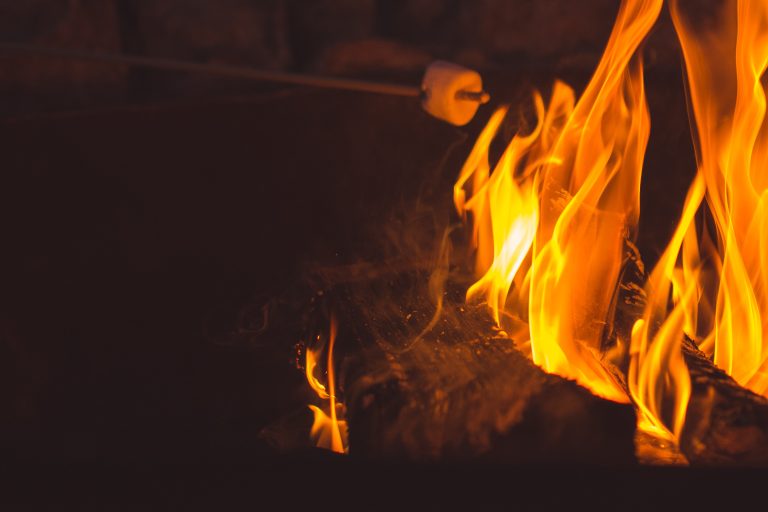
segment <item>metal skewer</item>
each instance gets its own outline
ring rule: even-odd
[[[375,82],[323,76],[281,72],[251,68],[214,64],[205,64],[168,59],[154,58],[123,54],[96,52],[84,50],[58,48],[16,43],[0,43],[0,50],[28,53],[55,58],[60,58],[120,63],[140,67],[234,77],[256,80],[333,89],[350,90],[398,96],[421,97],[423,93],[420,87],[379,82]],[[455,98],[462,100],[473,101],[483,104],[488,103],[490,96],[484,91],[457,91]]]

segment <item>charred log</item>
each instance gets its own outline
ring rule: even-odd
[[[422,359],[419,363],[389,354],[390,364],[401,367],[400,374],[380,382],[360,383],[356,392],[350,396],[348,413],[351,454],[377,458],[398,458],[422,460],[475,458],[510,463],[565,463],[634,464],[634,443],[635,417],[631,406],[600,399],[574,382],[544,372],[530,362],[507,338],[479,337],[472,339],[433,343],[414,359]]]
[[[431,275],[425,270],[380,266],[366,280],[358,267],[323,271],[314,281],[325,300],[334,302],[338,318],[337,360],[340,366],[340,384],[347,409],[350,455],[368,458],[427,461],[468,459],[521,464],[529,463],[635,464],[635,414],[631,405],[612,402],[595,396],[574,382],[542,371],[510,339],[497,331],[485,308],[464,305],[465,285],[449,284],[442,292],[441,304],[425,290]]]
[[[692,393],[687,412],[686,425],[682,436],[680,448],[691,463],[696,465],[768,466],[768,400],[741,386],[723,371],[716,367],[710,358],[700,351],[692,341],[686,338],[682,349],[691,375]]]

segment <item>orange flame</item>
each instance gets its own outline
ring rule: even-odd
[[[698,151],[699,170],[706,184],[706,202],[716,233],[716,243],[692,238],[683,243],[692,261],[704,260],[718,277],[713,287],[702,274],[688,273],[686,286],[697,286],[699,299],[686,305],[689,334],[699,335],[701,349],[714,354],[714,361],[738,382],[758,393],[768,394],[768,172],[768,124],[766,120],[766,89],[761,80],[768,66],[768,3],[760,1],[729,0],[717,25],[705,31],[694,27],[677,0],[671,3],[671,13],[684,54],[690,92],[690,100],[697,130],[694,138]]]
[[[680,282],[680,270],[676,265],[681,248],[692,229],[694,216],[704,196],[704,182],[702,176],[698,175],[691,187],[686,198],[681,219],[670,242],[653,271],[646,286],[648,300],[642,319],[637,320],[633,328],[630,350],[629,385],[631,395],[639,411],[638,428],[659,438],[675,442],[679,442],[685,419],[691,391],[690,376],[682,355],[681,346],[687,322],[686,313],[695,301],[697,289],[693,280],[688,280],[687,285]],[[670,287],[677,303],[669,314]],[[689,260],[687,268],[693,272]]]
[[[528,135],[515,135],[491,174],[488,149],[506,111],[496,112],[479,138],[462,171],[453,191],[457,209],[465,219],[471,214],[478,280],[468,291],[467,300],[486,300],[498,325],[507,328],[523,325],[517,334],[530,342],[532,359],[544,369],[574,379],[600,396],[623,402],[629,401],[624,390],[604,367],[599,354],[621,270],[625,240],[633,235],[639,215],[639,188],[642,163],[650,128],[643,83],[642,64],[635,53],[659,14],[663,0],[627,0],[622,3],[617,20],[597,70],[577,104],[571,87],[557,81],[547,108],[539,95],[534,95],[538,123]]]
[[[313,424],[311,428],[310,435],[316,446],[339,453],[346,453],[348,450],[346,421],[338,418],[337,406],[343,411],[343,404],[337,403],[335,385],[335,379],[333,361],[333,353],[337,330],[336,318],[332,315],[330,325],[327,360],[327,387],[320,382],[314,374],[323,347],[321,346],[313,350],[308,348],[306,352],[306,375],[308,383],[321,399],[328,400],[328,414],[322,409],[314,405],[308,405],[314,415]]]

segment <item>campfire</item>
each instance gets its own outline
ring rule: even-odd
[[[383,229],[381,258],[344,266],[311,266],[297,288],[271,305],[300,304],[291,320],[305,328],[297,349],[297,363],[312,391],[312,425],[305,439],[314,446],[351,455],[414,460],[485,459],[518,462],[549,460],[612,463],[765,465],[768,461],[768,252],[768,137],[763,73],[768,65],[768,7],[762,2],[728,1],[716,15],[705,19],[675,0],[668,7],[680,42],[697,172],[678,214],[677,225],[652,268],[646,268],[637,247],[644,160],[652,124],[644,86],[643,43],[664,8],[662,0],[624,0],[597,68],[581,94],[562,80],[531,96],[528,111],[518,105],[497,106],[469,153],[453,187],[453,220],[440,224],[432,205],[412,207],[398,217],[400,224]],[[285,422],[267,428],[262,436],[273,440],[284,437]],[[503,134],[510,119],[517,119],[512,137]]]

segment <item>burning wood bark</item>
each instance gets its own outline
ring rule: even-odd
[[[634,407],[599,398],[571,380],[543,372],[528,359],[513,340],[498,330],[484,307],[463,305],[463,282],[448,282],[437,322],[430,322],[437,306],[428,291],[429,265],[416,266],[411,262],[401,261],[374,265],[363,264],[317,269],[301,280],[312,290],[323,291],[301,304],[315,304],[304,312],[304,322],[310,331],[322,322],[328,307],[337,308],[340,337],[335,356],[340,372],[341,397],[345,403],[350,455],[374,459],[503,461],[509,463],[572,463],[628,465],[636,462],[636,440]],[[670,455],[646,457],[644,462],[704,465],[766,465],[768,458],[768,400],[743,388],[717,366],[687,338],[682,351],[693,382],[680,448],[685,460]],[[633,264],[632,281],[641,277]],[[629,309],[641,309],[643,304],[636,304]]]
[[[634,463],[634,412],[630,406],[598,398],[576,383],[542,371],[516,349],[508,338],[479,334],[472,339],[440,324],[441,332],[450,341],[413,349],[419,352],[405,355],[382,352],[381,356],[391,368],[392,376],[378,380],[363,380],[353,388],[354,392],[348,399],[351,454],[375,458],[425,460],[474,459],[518,464],[529,463],[565,463],[625,465]],[[470,320],[456,325],[466,333],[481,331]]]
[[[768,466],[768,400],[744,388],[713,363],[690,339],[686,338],[683,348],[686,363],[690,371],[692,383],[692,395],[688,407],[686,424],[681,439],[680,448],[690,462],[697,465]]]
[[[637,438],[634,406],[601,399],[573,381],[541,371],[513,341],[497,329],[484,307],[463,305],[464,282],[448,282],[438,320],[426,331],[437,305],[427,290],[430,266],[400,261],[320,268],[301,279],[305,286],[322,294],[302,292],[303,321],[309,332],[323,324],[328,307],[336,308],[340,333],[335,358],[339,369],[340,397],[345,403],[350,455],[363,458],[428,461],[467,460],[521,463],[635,464],[638,443],[648,442]],[[717,367],[689,338],[683,345],[685,361],[692,377],[692,390],[679,447],[685,460],[668,453],[644,458],[644,462],[704,465],[765,465],[768,461],[768,401],[744,388]],[[295,322],[296,314],[285,315],[286,322]],[[641,277],[633,264],[632,281]],[[629,309],[643,308],[640,303]]]
[[[635,463],[634,450],[635,415],[632,406],[601,399],[572,381],[542,371],[515,347],[515,342],[498,331],[484,307],[463,306],[462,286],[449,286],[438,320],[424,332],[436,307],[424,286],[430,277],[424,270],[383,267],[366,278],[348,279],[361,268],[331,269],[313,281],[338,308],[340,339],[337,352],[346,407],[351,455],[379,459],[436,460],[467,459],[524,463],[572,463],[629,465]],[[329,282],[340,276],[347,276],[346,282]]]

